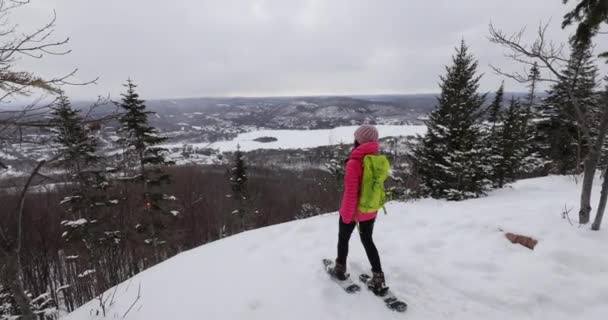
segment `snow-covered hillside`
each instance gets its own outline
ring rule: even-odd
[[[411,203],[391,203],[388,207],[389,215],[379,215],[375,236],[389,284],[396,293],[406,299],[410,306],[406,314],[393,313],[367,291],[349,296],[330,280],[321,266],[321,258],[335,256],[338,217],[335,213],[257,230],[224,239],[181,254],[118,286],[111,306],[108,298],[107,319],[121,319],[126,312],[126,320],[209,319],[326,319],[330,320],[383,319],[552,319],[604,319],[608,313],[608,231],[594,232],[572,225],[562,217],[563,207],[575,207],[579,189],[569,177],[548,177],[517,182],[512,188],[493,192],[489,197],[457,203],[432,200],[424,200]],[[357,235],[353,235],[349,260],[350,273],[356,274],[370,269]],[[506,240],[502,230],[536,237],[540,241],[534,252]],[[98,301],[94,301],[68,316],[68,320],[97,320]],[[141,298],[136,299],[140,287]]]
[[[258,149],[289,149],[312,148],[322,146],[338,145],[342,143],[349,144],[353,142],[354,133],[358,126],[345,126],[332,129],[304,130],[262,130],[249,132],[238,135],[236,138],[228,141],[221,141],[213,143],[207,143],[191,144],[196,148],[208,148],[217,149],[222,152],[233,151],[237,149],[238,144],[243,151],[250,151]],[[377,128],[381,138],[387,137],[408,136],[412,136],[418,134],[424,134],[426,131],[426,126],[420,125],[378,125]],[[276,141],[266,143],[255,141],[257,138],[274,137]],[[180,147],[184,144],[168,144],[163,146],[169,148],[176,147]]]

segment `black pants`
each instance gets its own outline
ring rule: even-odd
[[[360,237],[370,263],[372,267],[372,272],[382,272],[380,260],[378,252],[372,238],[373,230],[375,219],[365,221],[359,223]],[[345,224],[339,216],[338,254],[337,259],[338,263],[345,265],[348,253],[349,243],[350,238],[353,231],[356,227],[356,223]]]

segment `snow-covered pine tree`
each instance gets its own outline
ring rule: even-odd
[[[343,143],[339,145],[335,146],[327,153],[322,156],[325,158],[324,163],[324,167],[330,174],[333,178],[326,187],[337,192],[341,194],[343,190],[343,186],[345,171],[345,162],[348,157],[349,147]]]
[[[243,152],[240,150],[240,146],[237,146],[237,149],[234,154],[229,174],[232,193],[232,197],[237,205],[237,209],[231,215],[238,217],[238,223],[233,225],[234,231],[238,232],[247,230],[249,214],[249,200],[248,183],[247,168]],[[234,219],[229,219],[229,221],[234,221]]]
[[[560,174],[577,173],[581,171],[582,161],[586,156],[590,142],[585,139],[577,124],[574,107],[569,96],[568,90],[572,90],[573,94],[578,100],[582,110],[591,123],[592,109],[597,103],[594,91],[597,86],[596,76],[597,68],[593,60],[592,49],[588,46],[571,44],[571,55],[567,65],[562,72],[564,77],[549,90],[548,95],[540,109],[541,119],[537,126],[538,134],[541,139],[543,156],[552,162],[551,171]]]
[[[483,195],[490,182],[487,178],[487,167],[485,166],[481,127],[481,108],[485,97],[477,93],[480,76],[476,76],[477,62],[469,53],[466,44],[463,40],[461,44],[457,49],[451,66],[446,67],[447,75],[442,77],[441,92],[437,106],[426,122],[428,130],[424,137],[419,137],[419,141],[412,153],[412,160],[414,167],[414,172],[418,175],[421,184],[420,191],[422,195],[428,195],[435,198],[446,198],[450,200],[460,200]]]
[[[597,75],[598,70],[591,46],[573,45],[572,46],[572,54],[564,74],[570,82],[570,87],[577,98],[585,115],[591,131],[592,138],[597,137],[597,129],[599,126],[599,119],[602,111],[598,109],[598,98],[596,91],[598,86]],[[577,126],[577,153],[576,164],[577,172],[582,172],[581,166],[588,152],[589,145],[595,141],[586,141]],[[573,106],[568,104],[567,109],[572,115],[571,118],[575,119]]]
[[[411,150],[413,143],[409,138],[403,137],[390,137],[381,140],[383,153],[389,158],[391,165],[390,173],[386,191],[388,200],[394,200],[405,201],[409,200],[410,196],[411,187],[410,183],[412,178],[411,168],[411,164],[408,160],[408,150]]]
[[[50,297],[50,294],[46,293],[34,298],[30,293],[26,292],[24,293],[30,298],[30,308],[37,317],[36,319],[45,320],[52,320],[57,319],[58,313],[57,303]],[[0,320],[22,319],[23,315],[20,310],[12,294],[9,289],[5,287],[0,283]]]
[[[20,316],[20,312],[18,312],[18,307],[9,288],[5,287],[0,283],[0,319],[11,319],[15,318],[16,319]]]
[[[100,157],[96,154],[97,148],[97,140],[89,131],[85,125],[79,110],[73,109],[67,97],[61,92],[56,104],[51,108],[51,123],[55,134],[53,140],[58,146],[57,150],[61,157],[58,165],[68,173],[67,184],[63,189],[68,193],[61,203],[66,209],[68,218],[60,222],[64,229],[62,236],[68,243],[65,249],[71,255],[80,259],[78,266],[84,268],[78,273],[94,270],[99,270],[99,264],[102,260],[102,254],[108,247],[117,244],[120,239],[120,232],[111,229],[112,212],[109,207],[116,204],[117,200],[111,200],[107,192],[109,184],[106,174],[109,169],[104,169],[100,162]],[[90,277],[79,279],[84,282],[75,285],[84,285],[95,291],[108,289],[96,273]]]
[[[531,84],[529,85],[530,91],[526,97],[525,104],[512,98],[508,108],[502,108],[504,83],[496,93],[496,98],[489,109],[490,113],[487,127],[486,149],[489,155],[488,162],[491,169],[491,177],[494,187],[501,188],[506,184],[514,181],[524,174],[538,171],[542,166],[542,162],[536,152],[537,148],[534,143],[535,133],[533,126],[533,106],[535,99],[536,82],[539,76],[538,68],[534,65],[530,72],[529,80]]]
[[[528,86],[529,90],[528,94],[526,98],[526,108],[533,109],[536,105],[537,100],[536,99],[536,95],[538,83],[541,75],[540,70],[538,67],[538,63],[535,61],[529,73],[528,78],[529,85]]]
[[[541,148],[539,144],[536,122],[540,119],[537,95],[538,84],[541,76],[540,70],[535,62],[529,72],[528,79],[528,93],[526,97],[521,110],[522,116],[522,123],[520,135],[524,144],[525,149],[520,168],[520,174],[535,175],[541,175],[545,174],[546,161],[540,152]]]
[[[529,115],[526,107],[513,98],[502,116],[503,121],[496,131],[496,147],[497,155],[495,163],[494,161],[493,179],[497,187],[501,188],[507,183],[513,182],[524,167],[524,162],[530,154],[530,149],[528,125]]]
[[[51,114],[52,118],[51,123],[55,134],[53,139],[60,147],[58,151],[63,155],[58,163],[72,175],[77,174],[90,163],[99,160],[95,153],[96,149],[96,143],[88,131],[85,126],[79,110],[73,109],[67,96],[62,91],[52,109]]]
[[[146,110],[145,102],[139,98],[138,93],[134,90],[137,86],[129,79],[125,85],[127,89],[123,94],[119,106],[124,112],[119,118],[120,127],[118,131],[120,136],[118,142],[123,148],[123,176],[121,180],[142,184],[143,189],[141,221],[136,225],[136,230],[145,235],[145,243],[157,245],[159,242],[160,232],[166,225],[166,217],[176,216],[179,212],[175,210],[169,210],[166,202],[175,200],[175,197],[168,195],[163,192],[171,177],[165,172],[165,167],[174,163],[166,159],[167,149],[156,146],[166,141],[166,137],[160,136],[158,130],[149,124],[147,116],[154,113]]]
[[[494,99],[488,108],[487,123],[482,127],[483,143],[485,157],[485,165],[490,168],[489,175],[490,180],[492,180],[494,187],[503,187],[499,183],[502,167],[498,165],[503,159],[503,153],[501,147],[502,136],[501,136],[503,121],[504,85],[504,81],[494,95]]]
[[[103,207],[113,204],[107,201],[106,190],[109,184],[106,174],[107,169],[101,168],[100,157],[96,154],[97,148],[97,142],[95,138],[86,127],[79,111],[72,108],[69,99],[62,92],[53,108],[51,114],[52,118],[50,122],[53,127],[54,135],[53,140],[58,146],[57,151],[61,156],[57,165],[68,172],[68,183],[65,188],[69,193],[61,203],[66,206],[71,219],[62,221],[62,225],[67,228],[63,238],[69,239],[76,238],[83,241],[87,238],[91,237],[89,245],[97,242],[99,237],[104,237],[100,234],[89,234],[92,230],[103,224]]]
[[[490,105],[488,109],[488,115],[487,120],[490,124],[493,131],[497,123],[501,121],[500,116],[501,116],[502,108],[504,97],[504,81],[496,92],[493,102]]]

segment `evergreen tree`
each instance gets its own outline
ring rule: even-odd
[[[130,79],[125,86],[127,90],[122,96],[120,107],[124,112],[119,118],[120,127],[118,131],[121,137],[118,141],[123,147],[123,180],[143,184],[143,201],[142,206],[144,210],[141,221],[135,226],[137,230],[146,235],[145,243],[157,245],[160,234],[160,230],[166,227],[164,216],[174,216],[179,213],[174,210],[169,211],[164,204],[169,200],[175,200],[175,197],[164,194],[163,191],[166,184],[170,183],[169,176],[163,168],[174,163],[166,159],[167,149],[156,146],[166,141],[166,137],[159,136],[158,130],[148,124],[148,115],[154,113],[146,110],[145,102],[141,100],[135,90],[136,86]]]
[[[532,110],[536,103],[536,91],[538,83],[541,75],[536,61],[530,71],[528,78],[528,82],[530,83],[528,87],[529,88],[529,92],[526,99],[526,107]]]
[[[65,94],[61,92],[56,103],[51,109],[51,114],[52,118],[51,123],[55,133],[53,141],[60,146],[58,152],[61,153],[60,165],[69,171],[70,174],[77,174],[89,164],[95,162],[99,159],[96,154],[96,143],[88,131],[85,126],[79,110],[74,110],[71,105],[69,100]]]
[[[542,169],[543,162],[537,152],[538,148],[535,142],[536,133],[533,126],[537,83],[540,77],[540,73],[537,65],[533,65],[528,78],[529,84],[529,91],[523,104],[519,101],[512,98],[508,108],[501,110],[495,118],[497,123],[490,123],[491,129],[488,129],[487,141],[486,145],[489,155],[489,165],[492,169],[491,176],[494,187],[501,188],[525,174],[529,174]],[[493,103],[502,106],[502,97]],[[498,92],[505,90],[502,85]]]
[[[453,65],[446,67],[447,75],[441,78],[441,94],[438,100],[438,105],[430,115],[429,119],[426,123],[428,130],[424,137],[420,137],[419,141],[412,154],[414,169],[420,179],[422,195],[429,195],[435,198],[446,198],[450,200],[460,200],[483,195],[489,182],[487,176],[484,158],[480,113],[484,98],[477,93],[480,77],[476,75],[477,62],[469,52],[464,40],[453,58]]]
[[[99,225],[103,218],[98,214],[102,207],[110,203],[106,200],[105,191],[109,185],[106,175],[106,169],[101,169],[100,158],[97,154],[97,142],[86,127],[78,109],[73,109],[67,97],[61,92],[56,104],[52,108],[50,124],[52,124],[54,133],[53,141],[58,145],[57,149],[61,157],[58,165],[68,172],[68,183],[66,190],[70,193],[62,202],[67,208],[72,220],[61,221],[64,226],[70,225],[63,237],[70,238],[76,233],[80,234],[79,238],[90,231],[87,227],[91,227],[87,222],[94,221]]]
[[[487,125],[483,126],[482,131],[485,159],[485,165],[492,170],[489,171],[489,178],[492,180],[495,187],[503,187],[498,183],[502,168],[499,164],[502,160],[502,151],[501,147],[503,119],[504,86],[503,82],[496,93],[493,101],[488,110],[488,121]]]
[[[543,156],[552,162],[551,171],[560,174],[566,174],[580,171],[580,166],[587,153],[589,141],[584,138],[577,123],[574,107],[571,102],[569,91],[577,98],[584,114],[591,124],[593,120],[593,108],[597,103],[594,91],[597,85],[596,79],[597,69],[592,58],[591,47],[572,44],[572,52],[566,68],[561,73],[565,76],[549,90],[548,95],[540,109],[541,119],[537,127],[542,145]]]
[[[101,168],[100,157],[96,154],[97,148],[97,142],[95,138],[86,127],[79,111],[73,109],[67,97],[61,92],[56,104],[52,107],[51,120],[55,134],[53,139],[61,156],[59,166],[68,172],[68,184],[64,188],[69,194],[60,202],[66,209],[68,218],[60,223],[64,228],[63,237],[67,242],[66,251],[72,252],[81,259],[85,259],[80,265],[86,269],[77,271],[82,273],[88,270],[98,270],[101,262],[101,253],[108,246],[116,245],[120,239],[120,233],[110,228],[111,216],[111,211],[108,207],[112,206],[116,200],[109,200],[107,192],[109,184],[106,174],[107,169]],[[89,277],[80,280],[101,283],[101,279],[94,277]],[[88,253],[80,255],[83,251]]]
[[[501,113],[504,96],[504,81],[497,91],[494,99],[488,110],[488,122],[490,122],[493,130],[496,124],[496,123],[500,121],[500,113]]]
[[[340,194],[342,193],[343,189],[344,178],[345,172],[345,164],[349,156],[349,152],[351,151],[351,147],[344,144],[340,144],[332,147],[328,152],[323,152],[322,156],[325,160],[324,161],[324,165],[325,169],[329,172],[333,179],[329,181],[326,185],[326,189],[333,190]]]
[[[12,294],[9,289],[5,287],[0,283],[0,319],[7,319],[18,318],[21,312],[18,312],[18,308],[17,304],[14,299]]]
[[[530,137],[530,155],[526,172],[535,172],[542,175],[547,174],[547,167],[548,163],[546,157],[543,156],[544,144],[545,139],[539,132],[539,124],[544,121],[541,111],[540,104],[542,104],[542,100],[537,98],[537,94],[538,84],[541,80],[541,73],[537,63],[535,62],[528,75],[529,88],[525,103],[528,116],[528,130]]]
[[[411,150],[416,141],[406,137],[390,137],[383,140],[383,153],[388,157],[391,164],[391,169],[386,191],[388,201],[392,200],[407,201],[410,197],[410,193],[411,189],[410,182],[412,178],[412,169],[411,164],[408,160],[408,154],[407,150]]]
[[[233,199],[236,201],[238,209],[233,214],[237,215],[239,223],[238,231],[243,231],[247,229],[247,220],[249,213],[249,201],[248,184],[247,169],[243,153],[240,149],[240,146],[237,146],[237,150],[234,154],[232,166],[230,170],[230,180]]]
[[[526,109],[519,101],[512,99],[508,108],[503,115],[503,121],[496,131],[496,143],[493,167],[493,181],[497,187],[502,188],[506,183],[513,182],[524,169],[525,162],[531,153],[530,149],[530,141],[531,136],[528,131],[528,126],[529,114]]]
[[[546,161],[541,153],[541,146],[539,145],[538,134],[536,123],[540,119],[537,95],[538,84],[541,78],[541,74],[536,61],[529,72],[528,80],[529,84],[528,87],[529,90],[525,100],[524,107],[521,111],[522,115],[522,123],[520,135],[524,144],[525,149],[521,167],[521,173],[532,174],[541,174],[545,173]]]
[[[608,5],[606,0],[576,0],[576,6],[569,12],[565,15],[561,26],[564,28],[569,25],[578,23],[575,35],[572,37],[572,41],[582,45],[586,45],[590,44],[592,40],[599,32],[602,24],[608,23]],[[605,58],[608,58],[608,52],[604,52],[600,55]],[[570,2],[570,0],[563,0],[564,4]]]
[[[44,320],[52,320],[57,319],[58,313],[57,303],[53,300],[48,292],[37,297],[33,298],[31,294],[27,292],[24,293],[29,297],[31,310],[37,315],[37,319]],[[0,320],[22,319],[23,315],[18,306],[12,294],[9,289],[5,287],[0,282]]]

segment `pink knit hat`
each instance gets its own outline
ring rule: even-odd
[[[361,125],[355,132],[355,140],[361,144],[366,143],[372,141],[377,141],[378,139],[378,133],[377,129],[373,126],[369,125]]]

